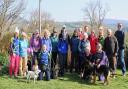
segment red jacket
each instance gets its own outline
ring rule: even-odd
[[[91,53],[94,54],[96,53],[96,46],[98,42],[98,40],[96,36],[91,34],[90,34],[88,39],[89,39],[91,47]]]

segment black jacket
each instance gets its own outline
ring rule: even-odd
[[[121,30],[119,30],[115,32],[115,36],[117,39],[119,47],[119,49],[124,49],[125,47],[125,43],[124,45],[125,39],[125,33]]]
[[[115,55],[116,52],[117,54],[118,50],[118,42],[115,36],[110,36],[112,37],[106,37],[104,43],[104,50],[109,58],[110,57],[111,57]]]

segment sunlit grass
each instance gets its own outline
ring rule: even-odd
[[[121,76],[121,72],[119,70],[118,73],[115,79],[111,79],[110,77],[110,81],[109,85],[105,86],[104,86],[102,82],[97,81],[95,85],[93,84],[87,83],[79,78],[77,74],[66,74],[63,78],[59,78],[54,80],[48,81],[37,81],[35,85],[33,82],[33,81],[32,79],[30,83],[26,83],[26,79],[22,79],[20,78],[18,79],[10,78],[7,76],[1,76],[0,79],[0,89],[128,89],[128,75],[125,77]]]

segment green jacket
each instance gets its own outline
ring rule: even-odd
[[[51,39],[52,46],[52,50],[53,52],[57,52],[58,50],[57,51],[58,41],[58,37],[56,36],[52,36]]]
[[[104,42],[105,38],[102,36],[98,38],[98,42],[102,45],[102,48],[104,46]]]

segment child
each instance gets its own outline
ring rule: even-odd
[[[49,52],[47,50],[47,46],[44,44],[42,47],[40,57],[40,61],[39,66],[41,71],[39,75],[39,80],[43,80],[43,75],[45,72],[46,80],[49,81],[50,79],[50,67],[48,66],[50,66],[49,62],[50,64],[49,59]]]
[[[25,32],[22,32],[21,38],[19,42],[19,50],[21,59],[20,60],[20,71],[19,71],[21,76],[25,77],[26,76],[27,66],[27,60],[28,54],[27,53],[28,43],[27,36]]]

